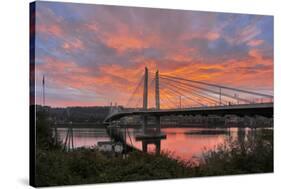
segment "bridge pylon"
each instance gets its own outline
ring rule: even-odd
[[[159,110],[160,108],[160,98],[159,83],[159,71],[157,70],[155,74],[155,97],[156,109]]]
[[[144,80],[143,95],[143,109],[146,110],[147,110],[148,106],[148,69],[146,66],[145,69]],[[147,117],[145,114],[143,117],[143,129],[145,130],[147,126]]]
[[[145,67],[144,81],[143,94],[143,108],[145,111],[148,107],[148,69],[149,68]]]
[[[160,98],[159,83],[159,71],[157,70],[155,74],[155,96],[156,110],[160,110]],[[156,116],[156,128],[157,132],[160,132],[160,116]]]

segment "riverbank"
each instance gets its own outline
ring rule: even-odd
[[[197,123],[181,124],[169,124],[161,123],[161,128],[196,128],[229,128],[233,127],[238,128],[263,128],[264,126],[263,127],[259,126],[249,127],[247,124],[246,126],[244,125],[240,126],[239,124],[231,124],[225,125],[224,123],[220,124],[216,124],[212,123],[208,124]],[[54,124],[50,126],[53,128],[104,128],[108,126],[102,123],[96,123],[74,122],[72,123],[66,123]],[[119,124],[119,127],[124,128],[130,128],[139,129],[143,127],[139,124]],[[155,128],[155,125],[152,124],[147,126],[149,128]],[[266,128],[273,128],[273,126],[269,126]]]
[[[37,123],[37,134],[36,169],[35,182],[36,186],[46,186],[67,185],[101,183],[128,181],[153,180],[158,179],[183,178],[209,176],[243,174],[258,173],[273,172],[273,130],[260,130],[252,135],[245,136],[246,138],[242,140],[228,139],[231,140],[211,150],[204,151],[197,163],[178,159],[174,159],[171,152],[162,152],[159,154],[149,154],[138,151],[132,151],[125,156],[112,153],[101,152],[94,148],[84,148],[76,149],[71,152],[62,151],[62,147],[59,143],[55,143],[47,126],[48,122],[43,119],[39,119]]]
[[[273,172],[273,145],[268,141],[259,141],[259,139],[251,139],[246,143],[233,142],[228,145],[223,145],[212,151],[206,151],[203,155],[199,165],[186,161],[171,158],[171,154],[162,152],[161,154],[149,154],[138,151],[134,151],[128,154],[127,157],[120,155],[115,156],[114,154],[110,153],[101,152],[96,149],[88,149],[82,148],[67,153],[58,149],[54,150],[39,150],[36,155],[37,162],[36,167],[36,186],[43,186],[68,185],[112,182],[131,181],[176,178],[182,178],[208,176],[256,173]],[[269,134],[263,137],[270,137]]]

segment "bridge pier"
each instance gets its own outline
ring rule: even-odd
[[[160,116],[156,116],[156,132],[160,133],[161,129],[160,120]]]
[[[148,146],[147,142],[143,141],[142,142],[142,150],[143,152],[147,152],[147,146]]]
[[[160,139],[155,139],[157,140],[143,140],[142,143],[142,151],[144,152],[148,152],[148,145],[152,144],[155,145],[155,153],[158,154],[160,153],[161,149],[161,143]]]

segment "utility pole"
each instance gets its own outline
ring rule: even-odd
[[[219,89],[219,101],[220,107],[222,103],[221,102],[221,86]]]
[[[112,106],[112,102],[110,102],[110,106],[109,113],[110,115],[113,111],[111,110],[113,109]]]
[[[179,96],[179,106],[180,110],[182,106],[181,103],[181,96]]]
[[[237,104],[239,104],[239,94],[236,94],[235,92],[235,96],[237,99]]]
[[[43,75],[42,83],[43,87],[43,108],[45,105],[45,76]]]

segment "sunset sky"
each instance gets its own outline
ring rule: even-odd
[[[143,74],[146,65],[152,73],[158,68],[161,74],[174,75],[180,77],[262,92],[269,94],[273,94],[273,16],[267,16],[189,11],[145,8],[138,8],[68,3],[42,2],[36,2],[35,68],[36,88],[36,104],[42,104],[42,76],[46,76],[46,104],[54,107],[107,105],[111,102],[116,102],[124,106]]]

